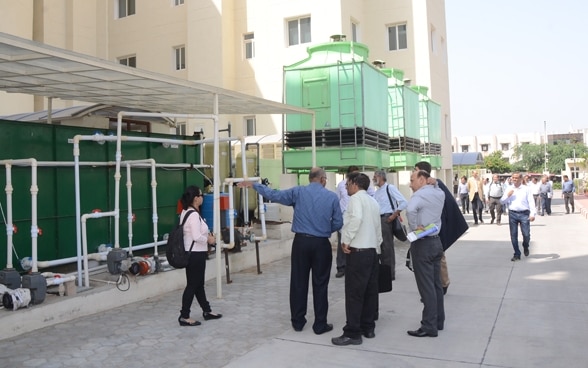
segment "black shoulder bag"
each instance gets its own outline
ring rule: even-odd
[[[398,216],[389,224],[392,228],[393,235],[400,241],[404,242],[407,241],[407,233],[406,228],[402,223],[400,219],[400,216]],[[394,205],[393,201],[388,189],[388,185],[386,186],[386,190],[390,203],[391,207],[394,212],[397,207],[398,207],[398,204]]]

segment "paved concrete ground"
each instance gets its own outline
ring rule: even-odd
[[[329,320],[335,327],[333,332],[318,336],[312,332],[312,302],[309,303],[309,322],[302,332],[294,332],[290,326],[288,300],[289,258],[262,265],[262,274],[258,275],[255,268],[233,274],[233,284],[224,285],[223,299],[216,299],[213,280],[206,284],[213,310],[225,314],[221,320],[203,322],[199,327],[179,327],[177,321],[182,290],[172,290],[151,298],[0,341],[0,367],[158,367],[358,367],[586,367],[586,344],[588,340],[588,238],[586,234],[588,223],[579,213],[565,215],[561,199],[556,195],[552,216],[539,217],[532,225],[531,255],[518,262],[511,262],[512,251],[505,217],[502,226],[490,225],[484,213],[485,224],[471,227],[469,232],[447,252],[451,282],[445,301],[447,319],[444,330],[435,338],[415,338],[407,335],[405,330],[418,328],[422,308],[412,273],[402,265],[408,244],[397,244],[397,277],[393,292],[381,295],[380,319],[377,323],[375,339],[367,339],[359,346],[338,347],[331,345],[330,338],[340,335],[345,321],[343,279],[332,278],[329,291],[330,305]]]

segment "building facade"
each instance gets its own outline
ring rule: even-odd
[[[443,167],[447,172],[439,173],[441,177],[451,175],[451,124],[445,15],[445,3],[441,0],[323,0],[319,1],[303,0],[149,0],[86,0],[82,1],[60,0],[0,0],[0,31],[54,46],[174,77],[225,88],[279,102],[283,100],[283,68],[307,57],[307,46],[331,41],[333,35],[368,45],[370,60],[378,60],[388,67],[403,70],[406,84],[428,86],[430,98],[441,105]],[[232,123],[235,135],[259,135],[282,134],[282,115],[262,116],[222,116],[220,126]],[[45,98],[0,92],[0,116],[48,109],[48,103]],[[201,121],[179,122],[185,134],[208,129]],[[53,109],[82,104],[75,101],[52,101]],[[169,133],[169,128],[163,125],[152,127],[151,131]]]

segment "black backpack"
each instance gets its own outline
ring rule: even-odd
[[[193,240],[190,251],[186,251],[184,245],[184,240],[183,227],[190,215],[196,211],[192,210],[186,213],[182,222],[177,224],[169,234],[166,247],[166,257],[169,264],[173,267],[177,269],[185,268],[189,262],[190,253],[194,244]]]

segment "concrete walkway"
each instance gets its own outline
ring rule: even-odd
[[[415,338],[407,335],[406,330],[418,328],[422,308],[413,275],[403,264],[408,244],[397,244],[397,277],[393,292],[381,295],[380,315],[374,339],[367,339],[359,346],[337,347],[330,343],[331,338],[340,335],[345,321],[343,279],[332,278],[329,291],[330,301],[329,320],[336,327],[332,332],[318,336],[312,332],[312,297],[309,298],[309,322],[302,332],[294,332],[290,326],[288,300],[289,258],[262,264],[262,275],[251,268],[232,275],[233,283],[224,286],[224,297],[216,300],[214,282],[207,283],[207,290],[213,309],[224,314],[221,320],[207,321],[197,327],[179,327],[177,321],[182,290],[163,290],[158,296],[5,339],[0,341],[0,367],[158,367],[351,367],[586,367],[586,344],[588,340],[588,238],[588,221],[578,212],[566,216],[561,198],[556,194],[552,216],[538,217],[531,227],[531,255],[518,262],[511,262],[512,251],[506,216],[501,226],[489,225],[489,215],[484,214],[485,224],[471,227],[469,232],[447,252],[451,284],[445,300],[446,318],[445,328],[437,338]],[[192,317],[201,317],[194,307]],[[0,311],[0,315],[20,312]]]

